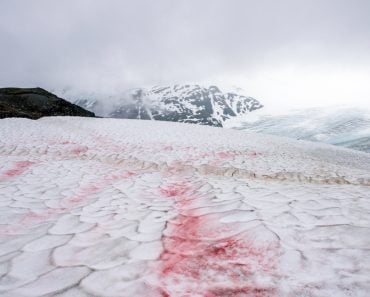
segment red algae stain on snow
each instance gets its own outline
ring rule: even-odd
[[[72,147],[71,152],[74,154],[78,155],[82,153],[84,153],[88,151],[88,147],[84,146],[77,146],[73,148]]]
[[[224,151],[216,152],[215,154],[217,158],[222,159],[227,159],[234,158],[238,156],[251,157],[261,156],[262,154],[259,152],[253,151],[247,150],[249,151]]]
[[[172,183],[164,186],[160,188],[160,192],[163,196],[168,197],[180,197],[180,198],[184,195],[189,191],[189,187],[187,183],[183,182],[179,182],[175,183]]]
[[[251,150],[247,150],[243,151],[212,151],[200,153],[196,153],[186,157],[180,160],[175,160],[170,163],[167,169],[167,176],[171,176],[178,173],[183,172],[187,167],[195,164],[196,163],[205,163],[201,161],[206,160],[208,165],[215,166],[213,167],[218,167],[222,166],[225,162],[234,160],[236,158],[242,159],[245,158],[249,159],[258,157],[263,155],[262,153]],[[169,147],[162,147],[162,151],[171,150]],[[178,150],[178,148],[175,149]]]
[[[262,155],[261,153],[254,151],[218,151],[220,152],[215,152],[214,156],[215,158],[209,163],[214,166],[218,166],[222,165],[226,161],[235,159],[237,157],[251,158],[255,158]]]
[[[34,227],[47,221],[55,219],[56,215],[61,214],[66,212],[66,209],[62,208],[57,208],[53,209],[49,209],[38,212],[32,212],[25,214],[21,220],[17,224],[4,226],[0,230],[0,234],[5,235],[15,235],[22,234],[26,230]]]
[[[54,220],[59,214],[63,214],[69,212],[71,208],[83,206],[86,202],[92,195],[96,194],[117,180],[129,178],[137,174],[131,171],[126,172],[118,173],[109,175],[98,181],[94,183],[81,188],[76,195],[63,199],[61,203],[64,207],[56,208],[51,208],[39,211],[40,212],[30,212],[24,215],[17,224],[5,226],[0,228],[0,234],[7,235],[14,235],[22,233],[24,230],[32,228],[40,224],[50,220]]]
[[[89,151],[89,147],[85,145],[82,145],[77,142],[66,140],[62,140],[64,141],[50,141],[47,143],[51,146],[56,146],[59,151],[63,153],[63,157],[60,158],[63,160],[70,160],[72,156],[72,158],[79,157],[80,155]]]
[[[62,200],[62,205],[68,208],[78,207],[83,205],[87,199],[101,191],[105,188],[110,185],[117,180],[129,178],[136,175],[136,173],[129,171],[127,172],[112,174],[107,176],[102,179],[83,187],[74,195],[70,197],[66,198]]]
[[[16,177],[22,174],[30,167],[36,163],[29,161],[17,161],[19,162],[14,162],[13,166],[11,169],[7,170],[0,175],[0,181],[3,180],[5,180],[9,178]]]
[[[165,235],[162,239],[164,250],[160,257],[160,266],[159,277],[161,290],[166,294],[162,296],[182,297],[189,296],[216,297],[237,297],[246,296],[261,297],[276,296],[276,291],[272,284],[263,286],[254,281],[257,275],[267,277],[273,276],[276,272],[279,245],[275,243],[265,243],[257,242],[253,239],[253,235],[245,231],[239,235],[227,236],[238,227],[235,223],[229,224],[223,224],[209,216],[178,215],[174,220],[168,222]],[[177,207],[181,210],[185,201],[186,208],[196,195],[196,191],[192,191],[191,186],[186,183],[173,183],[160,188],[160,193],[165,197],[175,199]],[[188,197],[189,193],[193,197]]]
[[[53,209],[48,209],[38,213],[32,212],[29,213],[24,216],[20,223],[20,226],[24,228],[31,227],[35,226],[46,221],[54,219],[56,215],[65,213],[67,209],[63,208],[55,208]]]
[[[107,136],[99,135],[97,136],[95,136],[95,140],[99,146],[112,152],[119,153],[123,153],[127,151],[127,144],[121,144]],[[129,148],[133,150],[134,150],[134,147]]]
[[[160,258],[161,262],[160,277],[164,289],[174,296],[186,296],[185,291],[192,296],[274,296],[275,291],[273,287],[262,287],[254,283],[255,273],[266,275],[273,274],[276,268],[276,259],[275,246],[260,246],[244,238],[235,236],[212,240],[218,230],[216,222],[208,221],[199,217],[189,217],[175,220],[173,229],[170,235],[163,238],[164,251]],[[214,228],[207,226],[209,230],[205,230],[205,224],[213,224]],[[177,290],[176,285],[183,289]]]
[[[69,141],[63,141],[59,143],[67,147],[63,149],[67,150],[66,151],[71,153],[77,155],[84,153],[88,151],[88,147],[86,146],[81,145],[75,142]]]

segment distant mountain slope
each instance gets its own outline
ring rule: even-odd
[[[94,117],[94,113],[86,110],[59,97],[41,88],[0,88],[0,118],[13,117],[21,117],[33,119],[37,119],[44,116],[75,116]]]
[[[99,115],[116,118],[155,120],[202,124],[221,127],[226,120],[239,115],[243,115],[255,110],[264,107],[256,99],[235,93],[229,92],[224,93],[217,86],[212,86],[208,88],[197,85],[173,85],[175,86],[155,87],[148,89],[139,88],[130,91],[114,102],[111,107],[104,106],[105,103],[103,99],[88,98],[76,100],[74,103],[82,107],[95,112]]]
[[[370,111],[360,109],[344,107],[338,108],[321,108],[303,110],[277,115],[270,115],[257,112],[253,116],[240,121],[229,122],[225,125],[232,128],[289,137],[293,138],[332,144],[363,151],[370,152]]]

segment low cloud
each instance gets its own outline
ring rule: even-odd
[[[110,0],[104,1],[85,0],[73,1],[40,0],[28,1],[0,1],[0,36],[2,44],[0,54],[0,86],[38,86],[59,91],[68,88],[85,93],[116,94],[133,87],[180,83],[194,83],[230,85],[239,85],[263,101],[283,101],[287,99],[308,102],[316,92],[322,101],[320,93],[334,101],[342,102],[352,92],[357,96],[347,100],[369,101],[370,89],[366,81],[370,72],[370,2],[366,0],[328,0],[324,1],[286,0],[279,1],[221,0],[206,1],[198,0],[173,0],[143,1]],[[333,79],[338,81],[337,90],[333,89]],[[321,81],[328,81],[328,87]],[[343,80],[349,84],[343,87]]]

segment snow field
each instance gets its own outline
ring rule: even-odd
[[[209,127],[172,123],[143,121],[60,117],[34,121],[23,119],[0,120],[0,296],[205,296],[367,296],[370,280],[370,171],[370,158],[367,154],[330,146]]]

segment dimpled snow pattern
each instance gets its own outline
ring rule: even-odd
[[[175,123],[132,120],[55,117],[35,121],[24,119],[3,119],[0,124],[0,296],[42,296],[193,297],[221,297],[367,296],[370,289],[370,159],[368,154],[331,146],[218,128]]]

